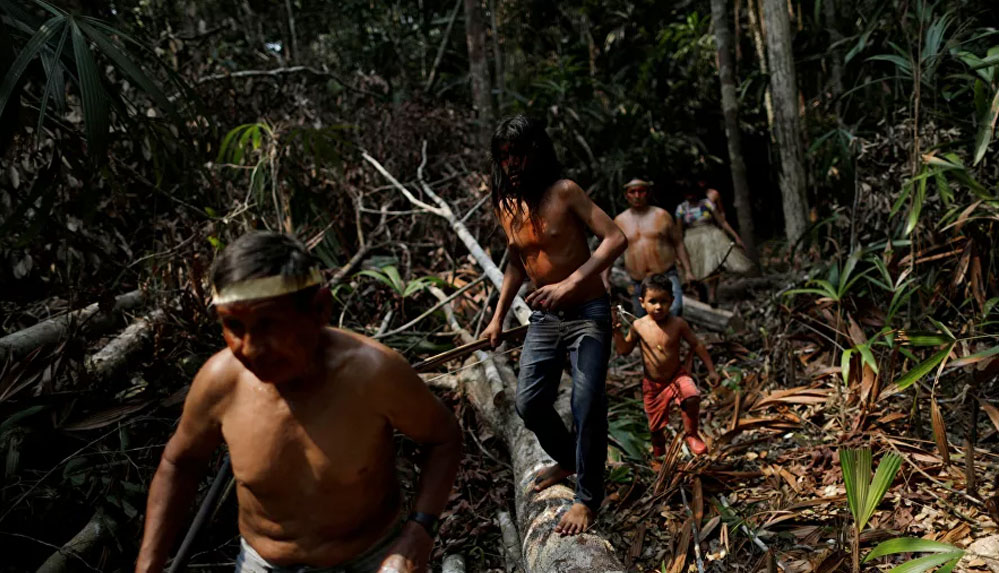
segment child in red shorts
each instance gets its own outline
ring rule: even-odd
[[[615,346],[620,354],[627,356],[640,342],[644,366],[643,399],[652,435],[653,457],[665,455],[665,432],[672,404],[679,405],[684,427],[686,443],[694,455],[701,455],[708,450],[698,432],[700,394],[693,378],[680,364],[680,341],[685,339],[707,367],[709,380],[715,385],[720,378],[704,345],[696,336],[684,319],[670,315],[669,310],[673,301],[672,286],[668,277],[658,274],[647,277],[642,283],[640,301],[648,316],[637,319],[626,337],[621,331],[620,320],[615,311],[613,329]]]

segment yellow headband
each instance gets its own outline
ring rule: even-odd
[[[306,288],[322,283],[323,279],[318,267],[312,267],[306,275],[294,276],[273,276],[249,279],[226,286],[220,291],[213,289],[213,304],[217,306],[236,302],[275,297],[293,293]]]

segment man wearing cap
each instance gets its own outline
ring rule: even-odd
[[[437,519],[448,499],[460,459],[461,435],[455,418],[397,353],[364,336],[327,327],[333,302],[313,259],[299,241],[280,233],[256,232],[241,236],[221,253],[212,271],[214,302],[227,348],[208,359],[191,384],[177,430],[168,443],[150,487],[143,539],[135,571],[161,572],[206,464],[223,440],[229,449],[238,500],[241,551],[236,562],[237,573],[410,573],[426,571]],[[395,467],[394,431],[410,437],[424,449],[412,511],[405,519]]]
[[[642,281],[649,275],[663,273],[669,278],[672,285],[673,297],[670,313],[675,316],[682,316],[683,294],[682,285],[676,266],[677,259],[681,263],[688,279],[691,266],[684,245],[680,229],[669,212],[661,208],[651,205],[649,194],[653,183],[635,178],[624,186],[625,196],[630,207],[613,220],[628,238],[628,246],[624,255],[626,269],[633,283],[633,313],[640,317],[646,314],[640,302]],[[603,273],[605,284],[609,288],[609,269]]]

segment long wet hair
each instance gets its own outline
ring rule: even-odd
[[[556,155],[553,143],[546,132],[544,121],[522,115],[507,117],[499,123],[493,135],[491,143],[492,174],[491,181],[491,194],[493,206],[497,213],[504,210],[514,217],[521,215],[521,202],[527,206],[527,214],[533,224],[537,225],[539,209],[545,190],[562,178],[562,167]],[[512,185],[502,167],[501,162],[503,155],[501,147],[508,145],[508,154],[527,158],[526,168],[520,175],[520,185],[517,189]]]

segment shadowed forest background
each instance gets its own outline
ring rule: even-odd
[[[246,230],[264,228],[295,233],[321,261],[337,300],[333,325],[374,336],[414,362],[460,343],[435,294],[466,287],[450,304],[460,324],[475,337],[497,294],[446,218],[425,208],[445,202],[501,269],[506,245],[489,196],[489,138],[498,119],[518,112],[545,119],[566,172],[612,217],[626,208],[621,186],[635,176],[654,181],[655,203],[671,211],[700,180],[720,191],[728,218],[759,263],[758,277],[722,279],[721,306],[740,319],[714,331],[696,324],[726,381],[713,390],[702,383],[707,460],[672,451],[658,474],[649,468],[648,431],[639,396],[641,364],[636,355],[612,360],[608,500],[597,528],[629,571],[850,571],[880,543],[906,537],[859,567],[873,572],[932,555],[907,571],[999,571],[999,144],[994,143],[999,106],[999,6],[992,0],[741,0],[532,2],[517,0],[265,0],[74,2],[0,0],[0,469],[0,571],[128,571],[137,553],[147,488],[195,371],[223,344],[209,301],[208,272],[216,252]],[[466,433],[465,458],[434,554],[434,572],[445,555],[462,554],[468,571],[531,571],[531,563],[504,550],[497,512],[514,511],[509,450],[454,385],[434,390],[455,411]],[[234,496],[224,494],[194,546],[191,570],[231,570],[237,539]],[[871,462],[852,448],[870,448],[877,466],[897,464],[868,513],[863,508]],[[400,475],[411,489],[418,447],[400,438]],[[427,380],[454,378],[455,362]],[[612,296],[626,305],[623,283]]]

